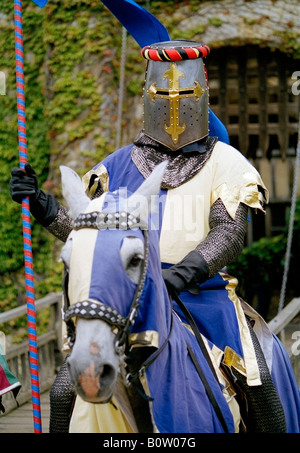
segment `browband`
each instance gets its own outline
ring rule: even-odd
[[[95,212],[80,214],[75,220],[73,224],[73,229],[78,230],[84,228],[107,229],[119,229],[124,230],[136,228],[136,229],[147,230],[148,228],[147,224],[136,217],[132,214],[125,211],[115,212],[112,213],[106,212],[93,211]]]

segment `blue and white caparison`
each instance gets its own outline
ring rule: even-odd
[[[88,432],[230,433],[238,432],[241,425],[241,413],[239,403],[220,367],[224,352],[201,334],[201,343],[188,323],[175,312],[162,278],[159,245],[159,230],[152,227],[151,217],[155,218],[153,198],[159,195],[161,180],[166,164],[162,162],[132,195],[127,196],[127,191],[108,192],[91,201],[85,193],[80,179],[74,171],[66,167],[61,167],[64,195],[74,221],[74,228],[62,250],[61,256],[67,270],[68,279],[65,296],[66,302],[65,315],[71,346],[68,364],[71,379],[78,395],[70,426],[75,432],[79,424],[85,423]],[[299,395],[281,391],[281,396],[291,408],[290,413],[296,415],[299,402]],[[281,374],[291,379],[289,364],[282,359],[276,361],[277,353],[274,357],[274,369],[281,368]],[[269,419],[277,418],[279,414],[270,412]],[[100,427],[105,419],[105,428]]]

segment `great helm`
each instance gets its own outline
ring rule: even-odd
[[[157,43],[142,48],[142,55],[148,61],[144,91],[144,132],[153,139],[175,151],[208,135],[208,112],[209,98],[207,80],[203,60],[209,53],[209,47],[198,42],[177,40]]]

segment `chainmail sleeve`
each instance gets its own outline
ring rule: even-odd
[[[244,244],[244,238],[246,233],[247,225],[248,208],[245,204],[240,203],[237,209],[236,214],[234,219],[229,215],[222,201],[218,198],[213,204],[210,211],[209,224],[210,230],[206,238],[195,248],[202,256],[208,265],[209,271],[209,277],[213,277],[218,272],[225,266],[236,259],[242,251]]]
[[[68,210],[64,207],[60,205],[56,216],[52,223],[48,226],[47,225],[46,229],[57,238],[63,242],[67,242],[66,241],[73,227],[73,222],[71,218],[68,213]]]
[[[70,233],[73,228],[73,221],[69,214],[67,209],[61,205],[60,205],[57,213],[55,218],[52,223],[48,226],[46,228],[50,233],[63,242],[67,242],[66,241]],[[92,178],[93,186],[93,191],[89,190],[88,194],[91,199],[97,198],[103,194],[103,189],[101,181],[98,178],[95,182],[95,178]],[[86,180],[89,182],[89,179]]]

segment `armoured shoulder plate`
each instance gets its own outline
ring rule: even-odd
[[[104,192],[108,192],[109,182],[109,178],[108,173],[104,165],[102,164],[96,168],[89,171],[83,176],[82,181],[85,190],[87,195],[92,199]],[[99,193],[99,188],[101,189],[100,192],[102,193]]]

